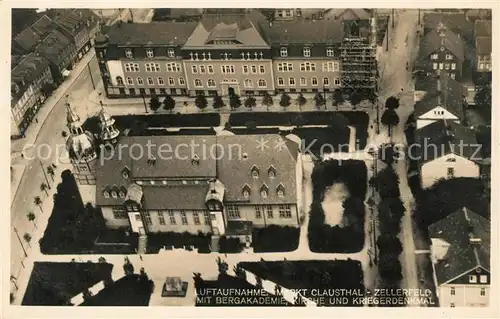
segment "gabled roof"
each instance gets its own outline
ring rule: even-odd
[[[29,52],[33,50],[38,44],[41,40],[42,39],[40,35],[36,30],[31,27],[27,27],[20,33],[14,38],[14,42],[15,42],[23,49],[27,52]]]
[[[336,8],[334,9],[330,9],[328,10],[328,14],[329,16],[333,16],[334,19],[345,20],[366,20],[371,18],[371,9],[355,8],[344,9]]]
[[[490,269],[490,221],[466,208],[462,208],[456,212],[452,213],[446,217],[428,226],[430,238],[440,239],[450,244],[444,260],[440,261],[434,265],[438,284],[442,284],[447,282],[468,271],[480,266],[488,270]],[[481,239],[481,243],[473,244],[469,241],[470,236]]]
[[[490,20],[476,20],[474,24],[474,32],[476,37],[491,37],[492,35],[492,21]]]
[[[446,28],[440,29],[435,29],[430,32],[424,36],[420,43],[419,49],[418,60],[421,61],[428,58],[433,52],[439,51],[441,47],[443,47],[451,52],[461,61],[463,61],[465,53],[464,50],[464,44],[463,40],[454,33]]]
[[[438,75],[434,73],[428,76],[426,75],[420,75],[416,76],[415,81],[415,91],[436,92],[439,86],[449,88],[447,89],[456,93],[453,94],[460,95],[467,95],[467,89],[459,82],[443,73]],[[438,86],[438,81],[440,83]]]
[[[492,37],[477,37],[476,40],[476,53],[480,55],[488,55],[492,53]]]
[[[151,44],[162,45],[183,45],[192,33],[197,24],[196,22],[153,22],[151,23],[119,23],[111,26],[107,32],[110,44],[123,45],[147,45]]]
[[[427,81],[435,83],[431,85],[426,86],[432,90],[427,91],[423,98],[415,104],[414,109],[415,109],[414,116],[418,118],[419,116],[423,115],[438,106],[440,106],[447,110],[461,120],[464,118],[463,105],[464,88],[460,83],[443,74],[438,75],[440,76],[432,77],[428,77]]]
[[[254,48],[270,48],[259,31],[258,23],[250,14],[205,14],[197,26],[184,45],[184,49],[203,47],[213,44],[219,47],[232,46]],[[232,42],[231,44],[225,44],[217,43],[218,40]]]
[[[79,16],[76,12],[71,11],[65,12],[58,15],[54,18],[54,22],[61,28],[66,32],[74,36],[79,33],[82,29],[86,28],[86,23],[84,23],[83,18]]]
[[[262,27],[270,42],[277,45],[282,44],[311,44],[318,43],[331,44],[342,43],[344,36],[342,22],[339,20],[329,20],[305,21],[301,20],[299,21],[275,21],[271,25],[262,24]]]
[[[56,28],[52,20],[47,15],[43,15],[42,17],[35,22],[32,26],[32,28],[38,32],[40,34],[41,38],[43,38]]]
[[[415,141],[420,147],[416,149],[416,155],[419,162],[422,165],[449,154],[454,154],[461,157],[473,160],[472,156],[480,156],[479,154],[475,154],[477,142],[474,131],[453,121],[442,120],[438,120],[415,131]]]
[[[17,83],[21,88],[22,84],[22,80],[24,80],[25,86],[29,86],[34,80],[48,68],[49,63],[46,59],[41,56],[34,53],[31,53],[26,56],[12,69],[11,74],[11,81]],[[20,92],[21,96],[24,92],[22,87]]]
[[[442,23],[450,29],[453,30],[459,30],[463,32],[469,31],[473,29],[473,25],[467,18],[465,14],[461,12],[455,13],[449,13],[429,12],[424,14],[423,21],[424,28],[435,29]]]
[[[237,201],[250,204],[295,203],[297,197],[295,168],[299,149],[288,148],[290,144],[295,144],[286,138],[276,134],[268,135],[246,135],[218,136],[218,144],[223,146],[224,150],[233,149],[233,156],[223,156],[217,163],[218,179],[225,185],[225,202]],[[284,197],[280,198],[277,193],[277,189],[280,183],[285,187]],[[260,191],[264,184],[268,189],[268,198],[263,198]],[[246,184],[250,187],[249,199],[244,197],[243,189]],[[258,179],[252,176],[252,167],[257,167],[259,171]],[[268,170],[272,165],[275,170],[275,178],[269,177]],[[260,147],[260,143],[265,143],[265,147]]]
[[[69,52],[73,49],[73,45],[71,40],[58,30],[54,30],[45,37],[39,45],[36,50],[40,53],[51,62],[57,65],[60,63],[63,58],[67,56]]]
[[[148,210],[153,209],[163,209],[194,210],[201,210],[206,209],[205,201],[205,197],[208,189],[208,185],[203,183],[198,185],[180,186],[147,186],[143,187],[144,193],[144,208]]]

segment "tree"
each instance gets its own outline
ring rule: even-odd
[[[263,95],[262,104],[265,105],[269,110],[269,106],[273,106],[274,102],[273,99],[267,91],[265,91]]]
[[[291,100],[290,96],[286,93],[282,93],[281,98],[279,103],[280,105],[281,106],[286,108],[287,107],[291,104]]]
[[[333,94],[333,101],[332,105],[337,107],[337,111],[338,110],[338,106],[344,102],[344,97],[342,92],[340,89],[336,89]]]
[[[326,102],[322,94],[318,92],[317,92],[314,98],[316,106],[319,108],[324,105],[326,104]]]
[[[172,112],[175,107],[176,102],[170,95],[166,95],[163,101],[163,109],[168,110]]]
[[[47,192],[48,186],[46,183],[42,182],[40,185],[40,190],[45,192],[48,197],[48,190]]]
[[[128,258],[129,257],[125,257],[125,262],[123,266],[123,269],[125,273],[125,276],[130,276],[134,274],[134,267]]]
[[[388,98],[385,103],[385,108],[390,110],[394,110],[398,108],[399,108],[400,104],[400,100],[397,98],[393,96],[392,96]]]
[[[240,97],[236,94],[232,94],[231,96],[230,94],[229,101],[231,109],[235,109],[239,108],[242,104]]]
[[[35,221],[36,216],[35,215],[33,212],[29,212],[28,214],[27,212],[27,219],[34,224],[35,228],[37,228]]]
[[[42,205],[43,203],[40,197],[39,196],[35,196],[34,199],[34,204],[38,206],[39,206],[40,211],[43,213]]]
[[[396,112],[392,109],[386,109],[382,115],[381,120],[382,124],[386,125],[388,128],[388,136],[392,136],[392,127],[398,125],[399,123],[399,117]]]
[[[151,98],[149,103],[150,109],[154,112],[155,112],[160,108],[161,104],[161,103],[158,97],[156,95],[152,97]]]
[[[388,164],[388,165],[392,165],[395,162],[396,156],[395,144],[391,143],[387,143],[380,146],[378,153],[379,159]]]
[[[63,138],[66,138],[67,136],[67,132],[66,131],[62,131],[61,134]]]
[[[248,96],[245,101],[245,103],[244,101],[245,107],[250,108],[250,109],[256,106],[256,99],[252,96]]]
[[[225,106],[225,104],[221,96],[217,95],[215,95],[213,99],[213,108],[216,109],[220,108]]]
[[[351,94],[349,100],[351,104],[352,104],[354,108],[363,100],[363,96],[362,96],[360,91],[356,90],[354,90]]]
[[[48,165],[50,166],[47,166],[46,170],[47,172],[50,176],[52,180],[53,181],[54,181],[54,177],[55,173],[54,168],[52,165]]]
[[[228,269],[228,264],[219,257],[218,257],[216,261],[216,262],[218,266],[219,275],[226,275],[229,268]]]
[[[486,85],[481,88],[476,94],[474,98],[475,103],[477,106],[484,107],[491,107],[492,104],[491,87],[490,85]]]
[[[196,107],[203,111],[208,105],[208,103],[206,97],[202,94],[200,94],[196,96],[195,103]]]
[[[47,82],[43,84],[40,90],[41,93],[46,97],[47,97],[51,96],[54,90],[54,84],[52,83]]]
[[[395,283],[399,282],[402,278],[402,268],[397,255],[391,254],[384,254],[380,256],[378,266],[379,271],[381,278],[389,284]]]
[[[25,233],[23,236],[23,238],[27,243],[29,247],[31,247],[30,242],[32,238],[30,234],[29,233]]]
[[[390,254],[399,255],[402,251],[402,244],[398,237],[390,234],[384,233],[378,237],[377,242],[377,246],[381,255],[384,254]]]
[[[400,197],[399,184],[399,178],[392,166],[388,166],[383,169],[378,173],[375,181],[377,189],[382,199],[390,197],[396,197],[396,198]]]
[[[301,110],[301,107],[306,104],[307,100],[306,99],[303,95],[304,94],[300,93],[296,100],[297,105],[299,106],[299,110]]]

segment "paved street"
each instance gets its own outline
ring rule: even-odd
[[[33,225],[28,221],[26,214],[32,210],[38,216],[40,211],[33,202],[35,196],[40,196],[44,201],[47,196],[40,188],[41,183],[46,181],[42,169],[53,163],[57,165],[55,150],[64,150],[65,140],[61,134],[63,130],[67,131],[66,124],[65,94],[70,93],[69,101],[74,107],[81,108],[86,106],[80,103],[93,91],[89,71],[85,64],[90,60],[90,68],[95,82],[101,81],[93,49],[78,65],[66,81],[72,81],[71,77],[77,77],[66,91],[64,83],[48,100],[38,115],[39,123],[35,123],[28,129],[26,138],[12,142],[11,164],[17,169],[24,170],[17,189],[12,189],[11,222],[18,230],[21,241],[25,232],[32,233]],[[21,267],[20,259],[23,254],[21,246],[16,234],[12,228],[11,245],[11,262],[12,272],[15,276]],[[32,143],[35,147],[26,150],[25,157],[21,157],[22,149]],[[41,159],[36,158],[36,149],[41,149]],[[51,187],[54,185],[49,175],[48,177]],[[48,150],[53,150],[51,155]],[[51,201],[50,197],[47,201]],[[50,211],[45,213],[50,214]]]

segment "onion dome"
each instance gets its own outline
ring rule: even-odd
[[[78,115],[74,111],[71,107],[69,103],[66,103],[67,111],[67,125],[69,129],[70,135],[66,143],[66,147],[68,151],[69,155],[71,159],[79,161],[86,162],[93,160],[97,158],[96,150],[95,147],[96,143],[95,139],[91,133],[87,131],[85,131]]]
[[[100,137],[102,141],[107,142],[115,143],[118,136],[120,132],[116,129],[115,125],[115,121],[113,117],[106,112],[104,108],[102,108],[98,114],[100,130],[99,137]]]

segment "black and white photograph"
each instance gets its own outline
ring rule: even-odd
[[[10,219],[4,227],[11,256],[5,251],[4,285],[11,298],[3,304],[19,309],[38,309],[84,307],[196,307],[201,318],[208,307],[249,307],[286,310],[290,307],[346,307],[350,309],[410,307],[442,314],[455,308],[484,310],[499,315],[491,270],[499,263],[490,252],[498,251],[491,215],[492,155],[498,134],[492,128],[494,58],[498,3],[485,3],[484,8],[404,8],[404,2],[393,8],[347,7],[349,3],[331,3],[335,8],[292,8],[284,3],[268,4],[285,8],[171,7],[164,3],[148,8],[92,8],[93,2],[60,3],[66,7],[18,7],[10,1],[4,25],[10,20],[10,61],[10,108],[10,182]],[[94,309],[87,317],[99,315]]]

